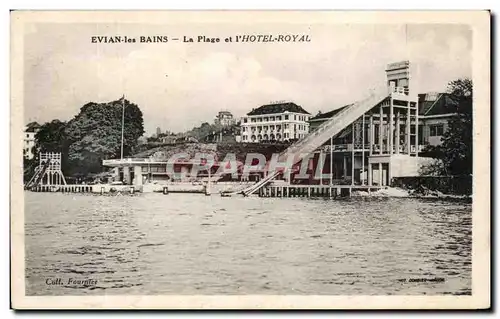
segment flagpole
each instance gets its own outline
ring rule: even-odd
[[[121,159],[123,159],[123,155],[124,137],[124,115],[125,105],[124,101],[125,101],[124,95],[123,94],[122,101],[122,120],[121,137]]]

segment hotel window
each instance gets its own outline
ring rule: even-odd
[[[258,122],[262,122],[262,118],[258,118]]]
[[[281,120],[281,116],[276,116],[276,120],[279,121]]]
[[[244,118],[243,121],[245,123],[247,123],[247,118]]]
[[[288,114],[287,116],[286,114],[284,117],[285,120],[288,120],[289,118]]]
[[[252,123],[255,123],[256,121],[255,117],[254,119],[253,117],[251,120]]]
[[[164,166],[151,166],[151,172],[166,172],[166,167]]]
[[[266,122],[268,121],[268,117],[264,117],[263,121]]]
[[[273,117],[272,115],[270,118],[270,121],[274,121],[275,119],[274,115]]]
[[[435,125],[431,125],[429,126],[430,130],[430,136],[442,136],[444,133],[444,125],[442,124],[437,124]]]

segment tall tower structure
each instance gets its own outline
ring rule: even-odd
[[[410,86],[410,62],[406,60],[407,61],[402,61],[388,64],[386,69],[387,83],[388,88],[390,93],[396,92],[397,93],[403,93],[407,95],[409,94]]]

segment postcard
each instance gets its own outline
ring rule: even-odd
[[[487,309],[490,304],[490,12],[481,11],[11,11],[11,302],[13,309]]]

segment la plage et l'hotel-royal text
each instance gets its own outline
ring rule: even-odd
[[[310,35],[302,34],[260,34],[256,35],[237,35],[225,37],[210,37],[202,35],[198,36],[184,36],[180,37],[160,36],[138,36],[134,37],[124,36],[91,36],[91,43],[103,43],[107,44],[120,43],[162,43],[173,42],[196,43],[217,43],[224,42],[229,43],[234,42],[238,43],[269,42],[311,42],[311,38]]]

